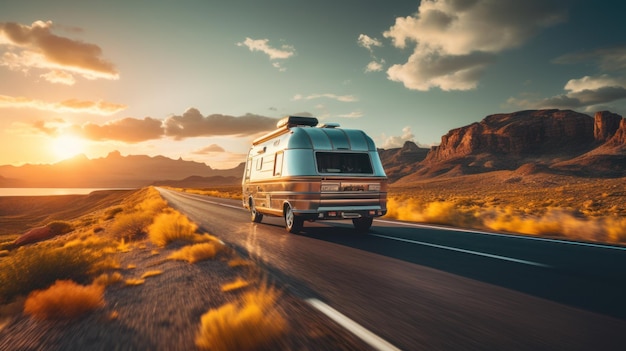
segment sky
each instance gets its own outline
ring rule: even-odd
[[[437,0],[410,1],[400,0],[223,0],[157,0],[57,1],[0,0],[0,165],[51,164],[82,153],[90,159],[105,157],[115,149],[125,155],[157,155],[205,163],[216,169],[231,168],[244,161],[252,139],[274,129],[278,119],[288,115],[305,115],[367,132],[380,148],[400,147],[407,140],[424,147],[436,146],[449,130],[477,122],[492,114],[544,108],[568,109],[589,114],[604,110],[626,115],[626,22],[617,2],[605,0]]]

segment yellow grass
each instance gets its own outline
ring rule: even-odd
[[[0,303],[10,301],[18,295],[25,295],[34,290],[44,288],[52,284],[57,280],[65,280],[86,281],[93,274],[97,274],[108,268],[114,262],[104,249],[108,244],[103,240],[71,240],[71,244],[65,247],[63,241],[48,241],[19,248],[11,252],[7,256],[0,258]]]
[[[254,265],[254,263],[252,261],[240,258],[235,258],[228,261],[228,266],[232,268],[239,267],[249,267]]]
[[[110,274],[104,273],[94,279],[93,284],[107,286],[117,283],[121,281],[122,281],[123,277],[119,272],[114,272]]]
[[[47,289],[34,291],[29,295],[25,302],[24,309],[25,313],[30,315],[37,319],[69,319],[78,317],[93,310],[103,307],[105,303],[103,295],[104,290],[104,286],[95,284],[87,286],[80,285],[70,280],[59,280]]]
[[[186,216],[176,211],[159,214],[154,220],[153,224],[148,229],[149,239],[155,244],[159,246],[164,246],[172,242],[179,241],[194,242],[196,239],[196,235],[197,225],[189,220]]]
[[[217,309],[210,310],[201,317],[201,324],[196,337],[196,345],[201,349],[214,351],[271,349],[272,344],[276,342],[286,331],[288,327],[287,322],[276,308],[275,304],[279,294],[277,290],[265,287],[258,291],[246,293],[238,303],[231,303],[224,305]]]
[[[185,246],[178,250],[172,253],[168,258],[174,260],[181,260],[193,263],[204,260],[213,259],[222,252],[224,252],[225,246],[217,242],[211,241],[211,242],[189,245]]]
[[[430,201],[411,194],[404,193],[400,194],[391,194],[388,199],[388,217],[409,221],[440,224],[469,228],[483,229],[516,233],[547,236],[560,236],[580,240],[587,240],[603,242],[626,242],[626,218],[618,215],[598,215],[597,201],[587,200],[582,202],[579,210],[567,207],[559,207],[553,205],[564,202],[545,198],[538,201],[528,201],[525,206],[502,206],[497,204],[516,202],[521,200],[511,197],[506,201],[486,196],[482,198],[476,196],[472,197],[448,196]],[[611,208],[601,210],[610,214]],[[614,212],[622,211],[612,208]]]
[[[140,279],[133,278],[129,279],[126,279],[125,281],[125,285],[130,286],[134,286],[141,285],[145,283],[145,279]]]
[[[148,228],[153,220],[153,214],[149,212],[144,212],[134,211],[136,212],[122,213],[115,217],[114,222],[111,229],[115,237],[127,240],[136,240],[146,234]]]
[[[148,271],[142,274],[141,279],[143,279],[151,277],[157,276],[163,273],[163,271],[161,270],[150,270],[152,271]]]
[[[222,292],[229,292],[241,289],[248,287],[250,283],[246,281],[239,277],[234,281],[226,284],[221,287]]]

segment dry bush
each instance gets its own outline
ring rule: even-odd
[[[145,283],[145,279],[140,279],[133,278],[129,279],[126,279],[125,281],[125,285],[128,286],[134,286],[141,285]]]
[[[237,290],[245,288],[251,285],[250,284],[250,283],[246,281],[239,277],[235,280],[236,281],[223,285],[221,289],[223,293],[224,292],[228,292]]]
[[[163,213],[158,215],[148,229],[149,239],[155,244],[162,247],[172,242],[179,241],[194,242],[196,239],[196,235],[197,225],[189,220],[186,216],[176,211]]]
[[[58,280],[51,286],[44,290],[33,291],[25,301],[24,312],[38,319],[69,319],[78,317],[90,311],[104,306],[104,286],[95,284],[87,286],[80,285],[70,280]]]
[[[225,251],[225,246],[217,242],[211,241],[211,242],[195,244],[186,246],[174,252],[168,257],[169,259],[186,261],[190,263],[194,263],[200,261],[211,259],[213,259],[219,254]]]
[[[156,192],[148,194],[148,197],[141,202],[136,206],[136,209],[141,212],[147,213],[151,215],[155,215],[160,213],[164,211],[168,206],[167,202],[161,197],[157,190],[153,190]]]
[[[81,282],[86,281],[91,274],[98,273],[103,267],[103,262],[110,260],[110,256],[106,254],[102,247],[107,244],[101,241],[95,243],[90,241],[65,247],[53,242],[44,242],[19,248],[0,260],[0,303],[9,301],[19,295],[25,295],[34,290],[44,288],[59,280],[65,280],[69,279]]]
[[[151,213],[135,211],[137,212],[123,213],[117,216],[111,228],[114,237],[131,241],[140,238],[146,234],[148,228],[153,220],[153,216]]]
[[[474,212],[475,208],[473,203],[465,209],[460,206],[459,201],[440,201],[424,202],[412,197],[402,196],[389,196],[387,207],[388,211],[387,216],[401,220],[432,223],[459,226],[473,226],[480,225],[480,219],[477,218]]]
[[[620,243],[626,243],[626,218],[622,217],[623,218],[615,217],[610,217],[605,220],[607,235],[610,241]]]
[[[209,311],[201,317],[201,325],[196,337],[196,345],[200,348],[214,351],[231,350],[248,350],[269,349],[286,331],[288,327],[287,323],[276,307],[276,301],[279,296],[279,292],[273,288],[263,287],[257,291],[246,293],[238,303],[230,303]]]
[[[151,277],[157,276],[163,273],[163,271],[161,270],[150,270],[152,271],[148,271],[142,274],[141,279],[143,279]]]
[[[598,218],[589,218],[581,217],[573,211],[559,208],[549,208],[543,216],[526,215],[517,213],[517,214],[510,210],[504,211],[497,211],[485,216],[484,222],[486,227],[493,230],[504,231],[526,234],[554,236],[563,236],[572,239],[578,239],[604,242],[617,240],[611,238],[611,222]]]
[[[109,220],[114,218],[117,214],[122,212],[124,211],[123,207],[119,206],[113,206],[115,207],[108,208],[104,213],[104,220]]]
[[[110,274],[106,273],[101,274],[101,275],[94,279],[93,284],[105,286],[105,287],[122,281],[123,277],[119,272],[114,272]]]

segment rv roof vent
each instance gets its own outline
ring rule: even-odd
[[[318,123],[317,118],[313,117],[292,116],[288,116],[280,120],[277,124],[277,128],[288,127],[288,128],[298,126],[308,126],[315,127]]]
[[[320,124],[319,128],[336,128],[340,127],[340,124],[338,123],[326,123],[321,125]]]

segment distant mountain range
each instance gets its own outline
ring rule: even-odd
[[[521,175],[540,172],[588,177],[626,177],[626,119],[607,111],[597,112],[594,117],[569,110],[530,110],[504,114],[496,114],[485,117],[482,121],[452,130],[442,137],[440,145],[430,148],[421,148],[412,142],[406,142],[402,147],[378,151],[390,181],[399,185],[435,178],[445,178],[503,170],[515,171]],[[240,183],[244,167],[243,163],[233,169],[216,170],[203,163],[172,159],[161,156],[152,157],[140,155],[123,156],[118,152],[112,152],[107,157],[96,159],[79,156],[51,165],[0,166],[0,187],[100,187],[104,188],[139,187],[150,185],[165,185],[200,188],[218,185],[235,185]]]
[[[180,182],[186,178],[197,182],[199,178],[204,178],[208,182],[217,181],[221,183],[239,182],[243,173],[243,164],[233,169],[217,170],[203,163],[179,159],[175,160],[161,156],[151,157],[143,155],[135,155],[123,156],[116,151],[103,158],[89,159],[82,155],[53,164],[47,165],[0,166],[0,187],[75,187],[98,188],[127,188],[142,187],[156,183],[163,184]]]

